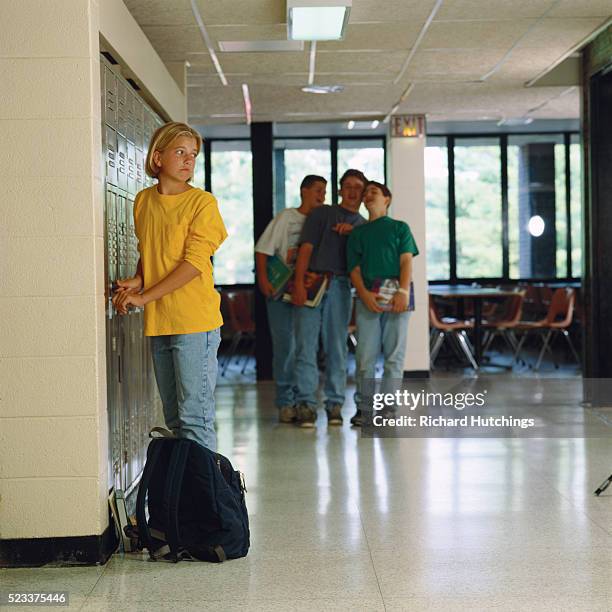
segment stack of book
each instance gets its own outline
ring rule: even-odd
[[[273,299],[277,299],[282,296],[282,300],[291,304],[294,281],[294,272],[293,268],[287,265],[282,259],[275,255],[267,258],[267,273],[269,282],[272,284],[274,290]],[[328,283],[328,279],[326,275],[311,272],[307,272],[304,279],[304,283],[307,295],[307,299],[304,305],[310,307],[315,307],[319,305],[326,290]]]

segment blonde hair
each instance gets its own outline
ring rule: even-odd
[[[169,122],[158,128],[154,133],[151,139],[148,150],[145,167],[145,172],[149,177],[156,178],[159,173],[159,167],[154,163],[153,156],[155,151],[163,152],[176,138],[184,136],[191,137],[196,141],[197,151],[200,152],[202,141],[202,137],[195,129],[184,123],[176,122]]]

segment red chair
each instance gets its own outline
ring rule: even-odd
[[[491,321],[484,321],[483,327],[487,332],[483,348],[483,353],[489,349],[495,337],[499,335],[503,337],[513,353],[516,351],[518,344],[514,331],[521,321],[522,309],[526,291],[522,290],[517,292],[506,300],[506,308],[504,313],[499,320]]]
[[[435,360],[447,336],[457,343],[459,347],[474,369],[478,371],[478,365],[474,358],[473,351],[469,342],[466,331],[473,328],[473,323],[468,321],[448,320],[443,320],[439,317],[433,297],[429,295],[429,315],[431,328],[430,343],[430,362],[431,368],[433,371]]]
[[[530,333],[538,333],[542,340],[542,347],[533,370],[539,370],[544,354],[548,350],[552,355],[551,347],[553,336],[560,333],[564,336],[576,361],[580,363],[579,357],[572,342],[568,329],[572,325],[576,294],[573,288],[560,288],[555,290],[552,295],[546,316],[538,321],[521,321],[513,329],[522,334],[514,355],[514,361],[518,361],[521,350],[527,337]]]
[[[221,376],[224,376],[227,368],[243,340],[248,342],[249,350],[245,358],[241,373],[244,374],[249,358],[254,355],[255,343],[255,325],[252,313],[252,291],[244,290],[223,292],[222,297],[225,302],[223,310],[227,313],[228,322],[232,330],[232,338],[221,369]],[[239,363],[239,357],[236,363]]]

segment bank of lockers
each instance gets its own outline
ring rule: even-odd
[[[114,281],[134,275],[138,259],[137,242],[134,232],[133,213],[134,198],[138,191],[151,184],[144,170],[148,143],[154,131],[162,122],[106,60],[101,58],[102,135],[105,176],[105,269],[107,309],[106,314],[107,383],[109,436],[109,486],[126,490],[137,480],[144,466],[149,430],[156,425],[163,424],[160,402],[155,383],[149,345],[143,335],[144,322],[142,309],[131,310],[128,315],[120,316],[113,311],[110,292]]]

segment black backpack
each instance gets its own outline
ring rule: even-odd
[[[139,487],[136,509],[137,533],[141,547],[146,547],[152,560],[162,558],[176,562],[181,559],[199,560],[217,562],[246,556],[250,545],[248,516],[244,494],[246,490],[242,474],[234,469],[227,458],[204,447],[194,441],[172,437],[155,437],[149,444],[144,472]],[[149,521],[146,520],[145,500],[148,496]],[[169,436],[173,435],[166,430],[163,435]]]

